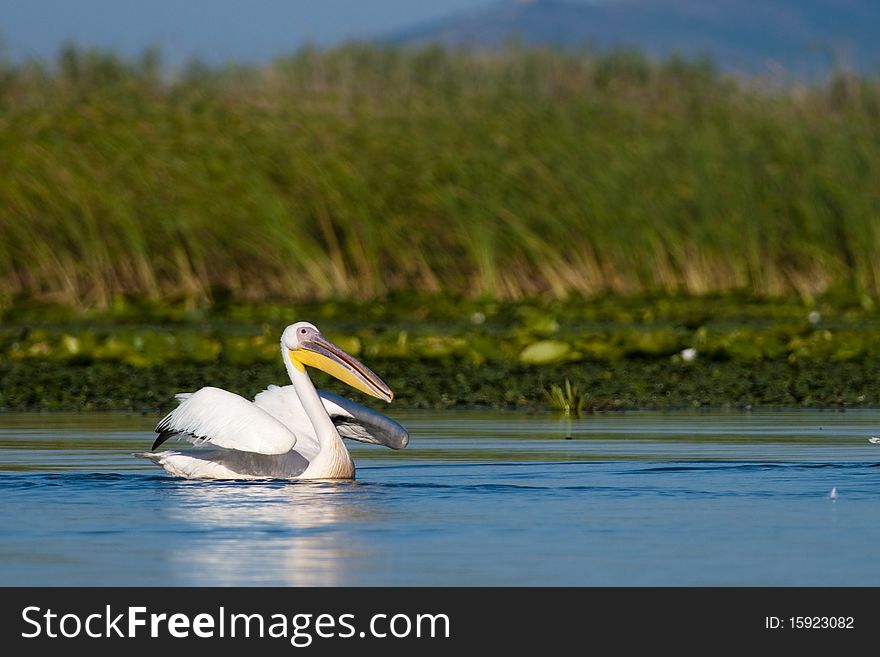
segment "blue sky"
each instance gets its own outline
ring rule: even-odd
[[[130,55],[138,54],[151,45],[159,46],[166,62],[179,63],[195,56],[213,64],[228,61],[259,62],[293,50],[307,42],[326,46],[348,38],[380,36],[420,22],[491,5],[500,0],[261,0],[38,0],[0,0],[0,54],[17,60],[26,57],[53,58],[65,41],[71,40],[85,46],[97,46]]]

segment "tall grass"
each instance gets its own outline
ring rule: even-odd
[[[814,295],[834,287],[880,293],[880,87],[876,81],[838,77],[821,86],[774,89],[728,80],[704,65],[670,61],[657,66],[630,52],[603,57],[524,50],[491,55],[349,46],[329,51],[305,50],[261,68],[191,66],[169,77],[151,52],[137,62],[68,47],[51,67],[37,63],[0,66],[0,297],[50,300],[74,306],[105,307],[119,297],[209,303],[220,294],[248,301],[380,296],[395,290],[518,298],[524,296],[666,291],[695,294],[735,290],[761,295]]]

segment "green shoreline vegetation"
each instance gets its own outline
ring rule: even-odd
[[[192,309],[182,305],[146,309],[120,305],[111,311],[72,314],[65,308],[32,306],[6,312],[0,325],[0,410],[164,410],[172,406],[174,393],[214,384],[250,397],[270,383],[286,383],[277,341],[285,324],[304,318],[314,322],[340,346],[362,359],[388,382],[396,394],[394,408],[493,408],[545,410],[554,406],[548,394],[568,381],[576,388],[586,411],[634,409],[880,406],[880,319],[871,300],[758,300],[724,296],[686,297],[611,297],[588,300],[499,302],[490,300],[447,299],[432,297],[396,297],[372,303],[343,301],[288,305]],[[315,374],[318,385],[380,408],[382,404],[353,392],[321,373]]]
[[[307,49],[259,68],[191,66],[169,75],[152,52],[137,61],[69,47],[52,63],[0,63],[0,410],[166,409],[174,393],[212,383],[251,396],[270,382],[284,383],[276,342],[284,324],[305,318],[314,322],[382,375],[396,392],[395,408],[480,407],[547,409],[553,392],[570,382],[587,410],[642,408],[880,405],[880,81],[841,74],[813,86],[732,79],[704,63],[650,61],[629,52],[600,55],[517,49],[490,54],[351,45],[327,51]]]

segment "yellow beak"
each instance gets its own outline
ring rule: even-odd
[[[364,393],[389,402],[393,400],[393,393],[390,389],[378,376],[352,356],[344,351],[322,336],[318,335],[307,340],[300,341],[298,350],[288,350],[294,363],[317,368],[324,371]]]

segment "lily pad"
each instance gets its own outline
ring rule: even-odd
[[[521,363],[532,365],[545,365],[563,362],[567,359],[572,349],[568,343],[556,340],[543,340],[534,343],[528,346],[520,353],[519,358]]]

